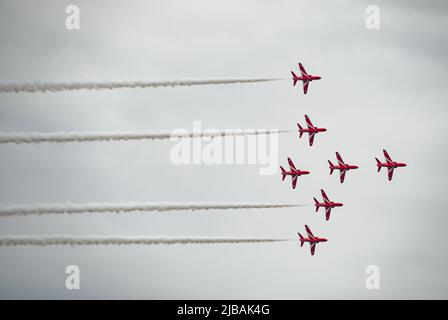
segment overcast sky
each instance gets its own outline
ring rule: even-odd
[[[1,0],[0,5],[0,83],[14,82],[237,77],[280,77],[286,80],[266,83],[172,88],[6,94],[0,94],[0,131],[122,131],[192,129],[193,121],[201,120],[203,128],[272,128],[295,129],[305,114],[329,131],[318,135],[312,148],[295,133],[279,135],[279,160],[282,165],[290,155],[299,168],[310,170],[312,174],[300,180],[295,191],[277,175],[260,176],[257,165],[173,165],[169,157],[173,141],[112,142],[0,146],[0,205],[66,202],[203,201],[312,203],[322,187],[333,200],[344,202],[344,207],[335,209],[328,223],[321,212],[315,215],[313,207],[204,213],[140,214],[91,214],[71,216],[34,216],[1,218],[0,235],[73,234],[220,237],[275,237],[295,239],[308,223],[316,235],[327,237],[330,241],[318,245],[314,258],[294,241],[274,244],[98,247],[0,247],[0,298],[211,298],[294,299],[307,298],[448,298],[447,199],[445,194],[447,153],[447,108],[448,4],[444,1],[191,1],[126,1],[45,1]],[[347,162],[358,164],[361,169],[348,173],[342,186],[335,175],[329,176],[327,159],[335,160],[334,151],[339,151]],[[307,96],[288,79],[300,60],[311,74],[322,75],[322,80],[310,84]],[[393,181],[388,183],[385,172],[376,173],[374,156],[383,159],[382,148],[386,148],[394,160],[408,162],[408,167],[396,169]],[[77,32],[65,29],[65,8],[72,3],[80,7],[81,27]],[[81,290],[65,289],[65,268],[72,263],[81,269]],[[380,8],[380,30],[368,30],[365,26],[366,6],[373,3]],[[381,290],[366,290],[366,266],[379,266]]]

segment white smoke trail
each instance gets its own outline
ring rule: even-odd
[[[82,142],[105,141],[121,141],[144,140],[166,139],[177,138],[192,138],[228,136],[238,136],[285,133],[293,131],[289,130],[269,129],[243,130],[239,130],[228,129],[224,130],[205,130],[201,132],[192,132],[176,130],[171,132],[124,132],[120,133],[102,132],[95,133],[87,132],[64,132],[42,133],[0,133],[0,144],[6,144],[11,143],[20,144],[43,143],[45,142],[50,143]]]
[[[255,238],[160,238],[117,236],[87,236],[87,237],[67,235],[50,235],[46,236],[9,236],[0,238],[0,246],[41,246],[64,245],[69,245],[73,246],[78,245],[155,245],[196,244],[222,244],[267,243],[290,241],[290,239],[277,239]]]
[[[142,212],[164,212],[188,210],[188,211],[213,210],[248,209],[282,208],[306,206],[302,204],[287,204],[265,203],[126,203],[122,204],[118,203],[99,203],[77,204],[66,203],[68,204],[46,204],[33,206],[25,205],[16,205],[4,207],[0,207],[0,217],[13,216],[38,215],[49,214],[70,214],[93,213],[119,213]]]
[[[131,88],[149,88],[168,87],[187,86],[210,85],[227,84],[250,83],[266,82],[280,80],[276,78],[237,78],[231,79],[203,79],[181,80],[157,81],[143,81],[139,80],[133,81],[124,81],[84,82],[72,82],[44,83],[0,84],[0,93],[10,93],[27,92],[31,93],[38,92],[55,92],[86,89],[87,90],[101,90],[108,89]]]

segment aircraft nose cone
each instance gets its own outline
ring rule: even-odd
[[[324,237],[321,241],[323,242],[327,242],[328,240],[325,238]]]

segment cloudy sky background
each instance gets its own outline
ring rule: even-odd
[[[201,120],[204,128],[294,128],[306,112],[316,124],[329,128],[327,133],[318,135],[312,149],[294,133],[279,136],[279,161],[283,164],[290,155],[300,168],[308,169],[313,173],[298,182],[298,189],[292,191],[289,181],[282,183],[279,175],[260,176],[256,165],[174,166],[168,158],[173,142],[155,141],[69,144],[0,145],[0,205],[65,202],[202,201],[311,203],[322,186],[330,197],[346,205],[334,211],[331,222],[325,222],[323,213],[316,215],[313,207],[205,213],[141,214],[91,214],[72,216],[36,216],[1,218],[0,235],[73,234],[222,237],[277,237],[294,239],[306,222],[316,234],[329,238],[329,242],[319,245],[314,258],[294,241],[279,244],[229,245],[85,247],[0,247],[0,298],[136,298],[140,299],[233,298],[273,299],[356,298],[448,298],[447,202],[444,188],[446,181],[447,54],[448,6],[445,1],[204,1],[128,1],[125,6],[118,1],[21,1],[4,0],[0,1],[0,83],[14,82],[237,77],[285,77],[281,82],[201,87],[0,95],[0,131],[122,131],[191,129],[194,120]],[[310,85],[308,96],[290,85],[289,73],[300,60],[311,74],[320,74],[324,79]],[[408,167],[396,170],[393,182],[389,184],[384,171],[377,175],[374,158],[386,147],[394,160],[408,162]],[[360,165],[360,170],[348,173],[344,185],[328,172],[327,159],[333,159],[337,149],[346,161]],[[70,4],[80,5],[82,29],[72,32],[65,28],[65,7]],[[81,268],[81,291],[65,289],[65,266],[75,264]],[[365,28],[366,5],[375,4],[381,9],[381,29],[372,31]],[[381,269],[381,289],[370,291],[365,288],[365,268],[373,264]]]

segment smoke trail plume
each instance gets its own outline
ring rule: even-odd
[[[238,130],[228,129],[226,130],[205,130],[201,132],[192,132],[176,130],[169,132],[124,132],[120,133],[100,132],[96,133],[84,132],[65,132],[43,133],[0,133],[0,144],[6,144],[10,143],[21,144],[42,143],[46,142],[51,143],[82,142],[105,141],[121,141],[166,139],[175,138],[189,138],[237,136],[286,133],[292,130],[267,129],[245,130]]]
[[[277,239],[255,238],[159,238],[119,236],[87,236],[87,237],[67,235],[52,235],[48,236],[40,236],[36,237],[32,236],[20,236],[0,237],[0,246],[41,246],[64,245],[69,245],[73,246],[78,245],[160,245],[191,244],[230,244],[269,243],[286,241],[290,241],[290,239]]]
[[[306,206],[302,204],[287,204],[265,203],[121,203],[103,203],[73,204],[70,203],[66,204],[48,204],[32,206],[24,205],[17,205],[5,207],[0,207],[0,217],[13,216],[38,215],[49,214],[70,214],[93,213],[119,213],[142,212],[164,212],[188,210],[188,211],[211,210],[246,209],[281,208]]]
[[[139,80],[135,81],[115,81],[93,82],[72,82],[44,83],[0,84],[0,93],[10,93],[27,92],[31,93],[38,92],[55,92],[76,90],[80,90],[84,89],[89,90],[97,90],[127,88],[149,88],[168,87],[187,86],[210,85],[228,84],[249,83],[254,83],[281,80],[274,78],[235,78],[233,79],[203,79],[181,80],[157,81],[143,81]]]

